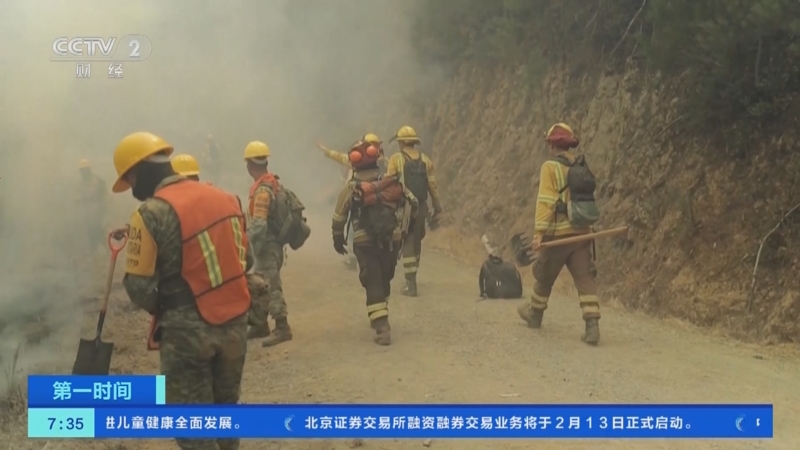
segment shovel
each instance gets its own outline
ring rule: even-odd
[[[73,375],[108,375],[114,344],[110,342],[103,342],[101,338],[115,270],[118,255],[127,243],[127,233],[120,239],[115,239],[115,233],[111,232],[108,237],[108,245],[111,252],[111,256],[104,294],[101,304],[97,326],[96,336],[92,340],[81,339],[72,372]]]

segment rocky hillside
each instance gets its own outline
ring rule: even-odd
[[[598,241],[599,276],[605,300],[616,299],[628,308],[662,316],[674,316],[702,326],[725,328],[737,335],[765,340],[800,342],[800,208],[784,220],[783,216],[800,203],[800,162],[796,129],[793,125],[745,150],[728,148],[703,135],[690,135],[676,131],[682,118],[677,111],[679,84],[652,78],[631,66],[620,75],[575,74],[563,67],[551,67],[536,92],[524,88],[524,79],[515,72],[484,68],[481,64],[463,63],[434,98],[416,112],[420,128],[426,131],[424,146],[434,157],[446,207],[445,228],[431,235],[430,242],[445,246],[462,257],[476,260],[485,256],[479,237],[484,232],[505,243],[513,232],[532,229],[539,168],[546,155],[543,134],[552,123],[559,121],[570,123],[582,139],[581,148],[599,179],[598,197],[604,213],[600,228],[630,225],[630,239]],[[753,273],[762,239],[764,244],[760,254],[753,293]]]

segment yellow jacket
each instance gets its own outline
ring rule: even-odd
[[[395,176],[400,173],[400,180],[405,184],[403,173],[404,167],[406,162],[402,152],[404,152],[412,159],[416,160],[421,158],[426,167],[428,182],[428,188],[434,210],[437,211],[441,210],[441,206],[440,199],[434,173],[434,164],[427,155],[412,147],[406,147],[400,152],[396,153],[389,158],[386,174],[386,176]]]
[[[574,228],[569,222],[565,214],[561,214],[555,217],[554,209],[559,198],[566,203],[570,201],[570,193],[568,188],[559,195],[559,191],[565,187],[569,168],[555,160],[548,160],[541,166],[539,188],[537,198],[535,217],[535,236],[554,237],[569,235],[591,233],[591,227],[583,228]],[[562,153],[572,163],[576,158],[576,154],[567,151]]]
[[[348,167],[350,166],[349,156],[345,153],[333,150],[325,149],[324,152],[325,156],[343,166]]]

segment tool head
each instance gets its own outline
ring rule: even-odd
[[[110,370],[110,365],[114,347],[114,344],[110,342],[103,342],[99,338],[90,340],[82,339],[80,341],[78,352],[73,366],[72,375],[108,375]]]
[[[535,254],[532,248],[532,241],[528,235],[524,233],[518,233],[512,236],[510,243],[518,266],[523,267],[531,265],[536,259]]]

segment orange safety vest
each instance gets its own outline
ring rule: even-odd
[[[204,184],[181,181],[162,187],[154,196],[168,202],[176,212],[180,222],[182,238],[182,266],[181,275],[188,284],[195,298],[199,314],[208,324],[221,325],[248,312],[251,301],[245,276],[246,266],[246,254],[248,243],[241,207],[237,198],[215,187]]]
[[[276,194],[278,193],[280,186],[278,181],[278,177],[271,173],[266,173],[257,179],[251,186],[249,192],[248,213],[248,217],[252,217],[254,210],[254,196],[255,192],[260,185],[265,182],[271,185],[273,189],[273,193]]]

